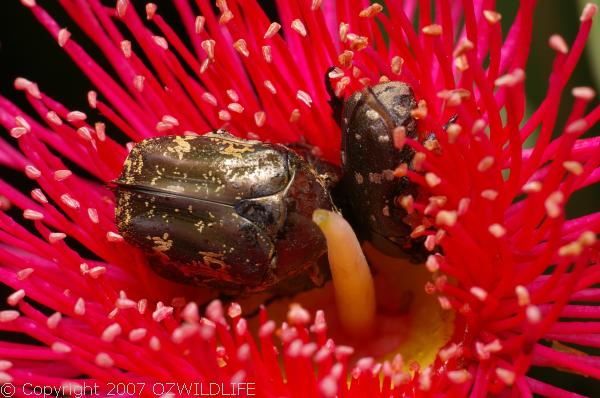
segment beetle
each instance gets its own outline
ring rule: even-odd
[[[353,226],[359,238],[370,242],[383,253],[393,257],[407,257],[414,262],[422,262],[426,255],[422,239],[411,238],[412,227],[407,212],[398,203],[399,198],[405,195],[419,196],[419,188],[406,177],[396,177],[393,172],[400,164],[405,163],[411,168],[415,152],[408,144],[399,150],[394,146],[393,131],[398,127],[402,126],[408,138],[418,138],[417,124],[411,113],[417,106],[412,89],[404,82],[392,81],[365,88],[352,94],[344,104],[341,119],[342,138],[341,159],[343,173],[342,190],[348,198],[348,212],[353,221]]]
[[[148,254],[149,262],[156,272],[169,279],[200,285],[207,285],[229,295],[239,295],[265,290],[302,290],[327,280],[326,243],[322,234],[312,220],[312,213],[316,208],[335,209],[329,190],[330,180],[317,173],[314,167],[292,150],[280,144],[270,144],[237,138],[222,130],[201,136],[165,136],[143,140],[134,146],[126,159],[121,175],[115,180],[117,228],[125,239]]]
[[[319,208],[342,212],[351,222],[361,239],[369,241],[386,254],[419,260],[422,243],[409,239],[411,229],[405,219],[408,214],[394,200],[401,194],[415,194],[417,188],[405,178],[394,177],[392,171],[399,163],[410,162],[415,153],[407,146],[399,152],[393,145],[392,130],[398,126],[404,126],[409,137],[416,137],[416,122],[410,114],[417,105],[410,87],[403,82],[387,82],[356,92],[343,104],[341,122],[342,134],[342,178],[338,168],[311,155],[310,146],[294,144],[287,146],[237,138],[222,130],[201,136],[165,136],[144,140],[134,146],[126,160],[121,174],[115,181],[117,227],[125,240],[147,253],[150,264],[155,271],[168,279],[212,287],[227,295],[241,295],[261,291],[289,294],[322,284],[329,277],[324,236],[312,221],[312,212]],[[332,95],[332,109],[337,109]]]

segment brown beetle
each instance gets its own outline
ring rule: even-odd
[[[334,209],[328,185],[307,161],[283,145],[244,140],[220,131],[202,136],[169,136],[147,139],[134,146],[125,163],[123,171],[116,181],[117,208],[116,213],[117,227],[126,240],[146,252],[154,269],[167,278],[193,284],[207,285],[227,294],[235,295],[266,290],[298,291],[323,282],[328,271],[326,265],[320,269],[318,265],[326,250],[324,237],[311,218],[316,208]]]
[[[362,240],[368,240],[377,248],[388,255],[396,257],[407,257],[416,262],[423,261],[425,254],[422,239],[410,239],[412,228],[406,221],[407,213],[402,207],[398,206],[395,199],[402,195],[417,195],[417,186],[409,181],[407,177],[395,177],[393,170],[402,163],[411,164],[415,151],[407,145],[400,151],[394,145],[393,132],[396,127],[404,126],[407,137],[417,138],[417,124],[411,113],[417,106],[412,90],[407,84],[397,81],[392,81],[366,88],[351,95],[344,105],[341,121],[342,143],[343,192],[348,198],[347,202],[354,229]]]

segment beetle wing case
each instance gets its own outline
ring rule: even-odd
[[[417,137],[417,125],[410,113],[417,105],[409,85],[396,81],[378,84],[355,93],[346,101],[342,117],[342,166],[344,174],[343,184],[359,235],[364,239],[371,241],[378,249],[387,254],[396,257],[412,256],[412,246],[419,242],[409,239],[412,228],[404,222],[406,215],[406,211],[395,203],[396,196],[409,194],[416,195],[416,187],[405,177],[400,178],[394,177],[393,171],[401,162],[410,164],[415,153],[408,145],[398,152],[393,143],[393,129],[398,126],[404,126],[408,137],[413,138]]]
[[[143,140],[134,147],[126,160],[122,174],[115,182],[117,201],[116,219],[118,229],[126,240],[149,254],[151,264],[156,271],[167,278],[195,284],[205,284],[229,294],[238,294],[264,290],[313,266],[326,250],[325,239],[310,219],[315,208],[333,208],[331,198],[319,177],[303,159],[283,146],[239,139],[223,132],[198,136],[167,136]]]

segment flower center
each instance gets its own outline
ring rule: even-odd
[[[375,345],[381,345],[368,351],[384,356],[388,359],[400,352],[406,365],[418,364],[421,369],[433,363],[439,350],[450,340],[454,330],[454,313],[443,309],[434,295],[427,294],[425,287],[432,275],[423,264],[413,264],[406,260],[385,256],[368,243],[363,245],[363,249],[371,267],[374,275],[377,305],[377,317],[379,325],[379,332],[373,339]]]
[[[355,359],[371,355],[379,360],[391,359],[401,353],[405,370],[425,367],[433,363],[438,352],[450,339],[453,332],[454,316],[452,312],[443,310],[435,296],[427,294],[424,288],[431,276],[424,265],[413,264],[406,260],[385,256],[367,242],[361,247],[351,228],[338,223],[342,218],[332,213],[316,211],[315,219],[327,238],[332,280],[323,287],[298,294],[292,298],[275,302],[268,306],[268,312],[273,319],[286,319],[291,323],[295,322],[290,317],[290,305],[299,304],[310,313],[321,311],[327,321],[327,333],[336,343],[353,346]]]

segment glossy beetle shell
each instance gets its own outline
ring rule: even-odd
[[[230,294],[240,294],[268,289],[285,280],[306,274],[326,251],[325,239],[310,218],[316,208],[334,209],[326,184],[309,164],[294,152],[281,145],[242,140],[223,132],[201,136],[170,136],[147,139],[134,146],[126,161],[121,176],[115,181],[117,202],[116,219],[118,229],[127,241],[148,253],[152,267],[167,278],[190,283],[207,285]]]
[[[416,121],[411,117],[411,112],[417,105],[411,89],[406,83],[396,81],[379,84],[355,93],[349,97],[344,106],[341,125],[342,131],[342,147],[343,189],[348,198],[355,229],[362,239],[368,240],[384,253],[396,257],[410,257],[416,260],[421,260],[422,242],[416,242],[410,238],[412,228],[406,223],[406,211],[396,204],[395,200],[399,195],[416,194],[416,188],[406,177],[398,178],[393,176],[393,170],[402,163],[410,164],[415,152],[406,145],[400,152],[393,144],[393,131],[395,127],[404,126],[408,137],[414,138],[418,135]]]

